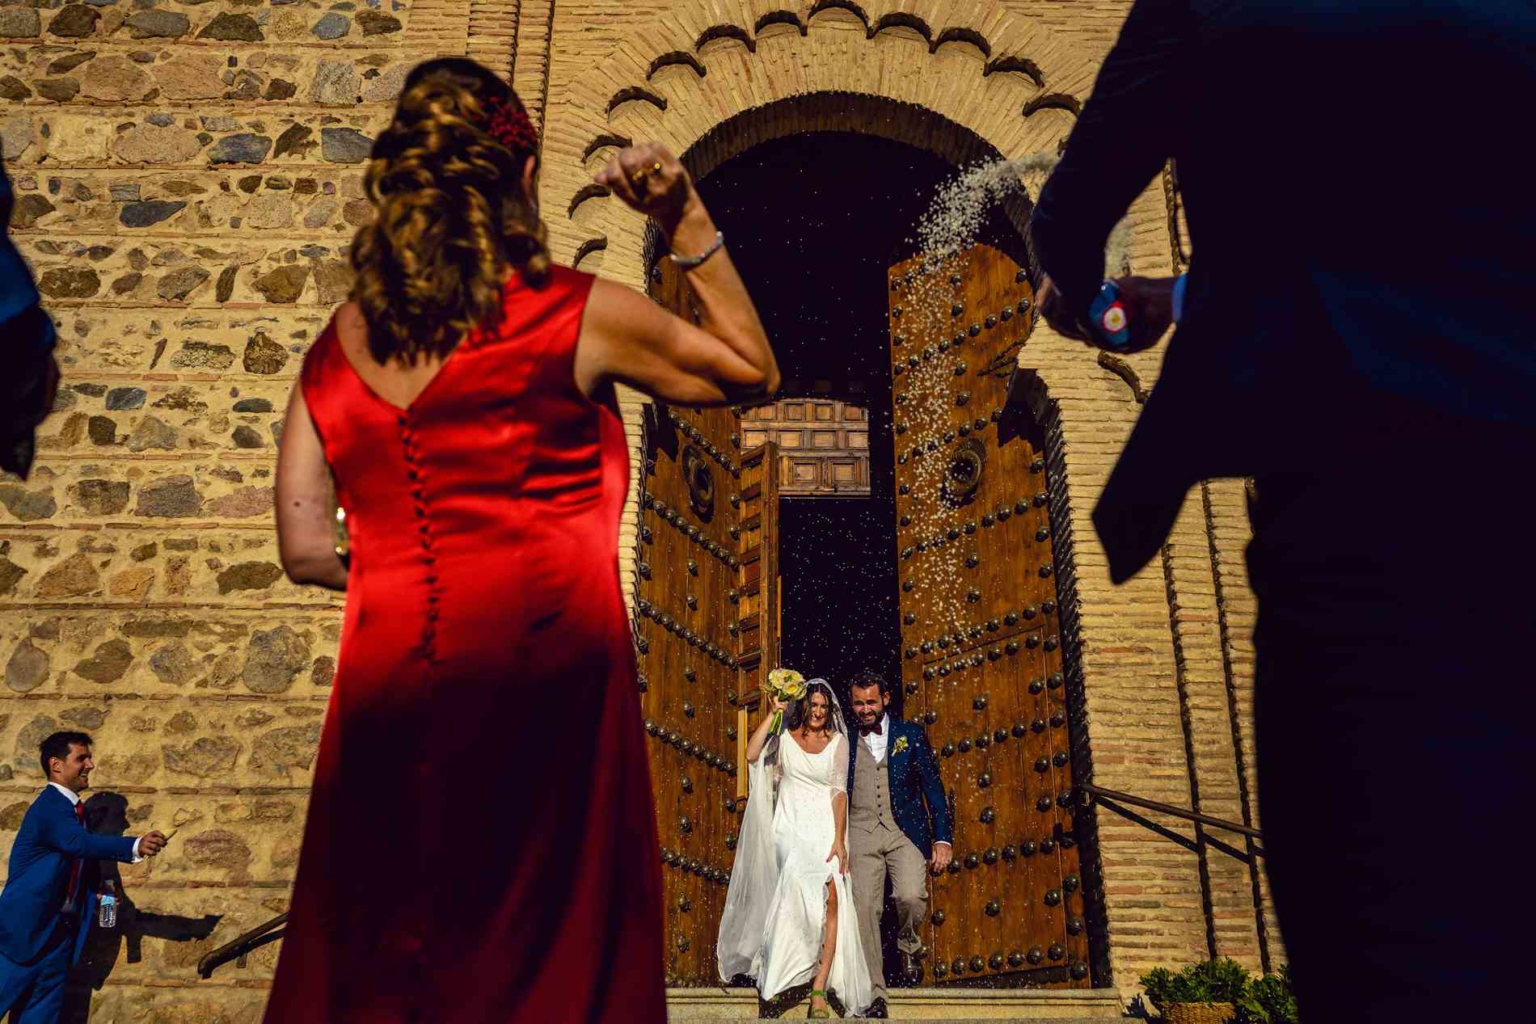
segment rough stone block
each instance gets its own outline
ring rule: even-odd
[[[82,38],[93,35],[102,15],[96,8],[84,4],[63,6],[48,22],[47,34],[62,38]]]
[[[206,504],[223,503],[222,510],[248,512],[239,527],[228,521],[217,530],[206,529],[213,521],[200,519],[194,527],[162,522],[144,527],[110,525],[102,529],[15,535],[0,565],[14,573],[6,595],[19,602],[34,600],[55,605],[86,598],[88,606],[135,607],[143,595],[135,593],[120,602],[104,591],[108,583],[141,561],[135,554],[150,542],[165,550],[149,566],[158,572],[147,591],[157,599],[185,600],[230,607],[258,607],[271,602],[296,603],[321,609],[333,605],[325,591],[289,583],[281,574],[274,532],[270,527],[272,488],[249,485],[234,489]],[[190,476],[161,477],[179,488]],[[70,501],[81,488],[78,483],[70,487]],[[119,514],[118,522],[133,518]]]
[[[127,235],[105,238],[90,246],[78,240],[59,241],[35,235],[15,239],[37,272],[38,287],[57,311],[70,306],[72,300],[96,299],[110,285],[125,305],[133,301],[152,304],[171,299],[204,309],[220,305],[216,289],[183,290],[189,281],[188,269],[202,281],[210,263],[215,267],[238,266],[226,301],[240,303],[263,302],[275,305],[319,304],[328,314],[350,281],[347,241],[337,238],[326,244],[293,237],[272,239],[272,232],[252,232],[244,242],[229,238],[209,239],[209,244],[196,246],[195,251],[157,239],[140,242]],[[83,324],[105,313],[99,302],[81,311]],[[88,254],[93,249],[94,263],[81,266],[77,258]],[[113,282],[124,281],[129,272],[141,275],[119,288]],[[139,329],[146,325],[143,317],[125,318]],[[184,364],[170,369],[193,369],[192,365]]]
[[[146,115],[141,125],[115,114],[73,104],[41,108],[0,118],[0,140],[4,140],[7,168],[41,165],[78,171],[143,164],[163,168],[206,169],[220,136],[246,135],[272,140],[262,153],[263,143],[245,139],[227,143],[217,154],[222,162],[235,155],[256,157],[241,163],[259,163],[277,169],[287,162],[322,160],[335,165],[338,172],[367,158],[374,137],[387,125],[393,113],[376,104],[345,113],[345,127],[333,124],[337,117],[284,104],[265,115],[240,120],[226,119],[206,125],[194,118]],[[167,89],[167,64],[154,68],[161,97],[179,103],[213,100],[223,96],[222,67],[216,58],[195,56],[175,71],[179,81]]]
[[[95,374],[147,374],[137,382],[150,393],[149,406],[165,410],[196,412],[232,410],[232,405],[214,398],[207,375],[215,371],[227,375],[238,395],[224,397],[238,401],[239,397],[258,396],[272,400],[280,413],[286,402],[286,386],[296,372],[309,345],[329,320],[334,306],[305,304],[251,308],[249,297],[255,294],[246,284],[257,268],[231,263],[242,275],[235,288],[242,304],[195,306],[189,308],[115,309],[100,303],[53,309],[65,326],[58,350],[69,374],[89,381]],[[264,336],[282,345],[289,357],[276,374],[257,374],[244,370],[243,355],[252,342]],[[65,388],[64,405],[39,429],[48,438],[63,430],[68,416],[88,406],[93,413],[105,408]],[[108,273],[122,277],[140,273],[131,264],[145,263],[144,281],[155,281],[159,271],[147,267],[147,249],[133,246]],[[209,260],[216,267],[222,259],[241,260],[250,256],[232,248]],[[24,240],[23,249],[33,248]]]
[[[328,690],[315,690],[321,699],[295,695],[296,686],[281,698],[252,699],[243,689],[230,694],[203,693],[187,695],[174,703],[127,694],[95,692],[70,696],[33,690],[26,701],[6,700],[17,709],[0,732],[0,755],[23,793],[42,779],[37,746],[48,733],[100,720],[91,730],[97,767],[92,776],[93,790],[121,788],[148,802],[153,791],[173,790],[178,800],[211,790],[228,794],[249,790],[263,796],[305,797],[314,763]],[[169,823],[157,820],[154,824],[168,831]],[[0,801],[0,812],[10,806]]]
[[[39,13],[36,9],[20,7],[8,7],[0,10],[0,37],[17,39],[36,38],[41,34],[41,24]]]
[[[240,399],[209,383],[183,384],[146,381],[146,387],[115,389],[118,393],[139,392],[136,404],[114,409],[109,401],[106,414],[88,415],[78,407],[98,404],[90,399],[76,400],[74,411],[53,416],[43,424],[36,446],[41,453],[88,452],[101,447],[123,447],[127,452],[176,451],[206,456],[222,452],[248,451],[273,446],[281,424],[282,412],[257,413],[261,401],[276,408],[286,405],[287,380],[272,384],[257,383],[246,396],[259,402],[236,411]],[[232,347],[220,344],[190,342],[176,350],[173,367],[227,369],[240,358]],[[121,513],[122,494],[102,483],[90,483],[77,493],[71,491],[69,507],[86,517]],[[54,511],[41,511],[35,492],[14,483],[0,493],[0,500],[11,494],[17,519],[51,518]],[[228,466],[219,471],[218,478],[241,484],[264,467]],[[247,518],[251,513],[219,500],[208,511],[218,517]],[[259,362],[257,357],[246,356],[254,374],[263,366],[282,365],[292,354],[280,349],[283,361]],[[246,349],[269,339],[260,331],[247,342]],[[190,505],[176,514],[194,514],[198,507]],[[146,514],[165,514],[159,507]]]

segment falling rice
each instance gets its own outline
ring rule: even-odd
[[[924,635],[962,633],[972,625],[964,560],[970,547],[963,534],[951,539],[950,530],[963,529],[964,521],[940,497],[948,465],[945,459],[932,457],[956,440],[950,420],[956,387],[952,360],[924,358],[906,371],[905,399],[894,410],[898,451],[922,451],[924,456],[911,458],[907,467],[913,476],[910,543],[922,543],[926,552],[902,559],[904,582],[911,582],[910,595],[922,594],[934,620],[925,624]],[[1058,160],[1054,154],[1042,152],[1011,160],[997,160],[969,166],[939,189],[909,243],[923,257],[917,270],[906,278],[899,303],[903,312],[892,328],[919,350],[947,338],[952,330],[953,275],[963,273],[965,254],[977,242],[993,208],[1013,196],[1036,196]],[[1106,247],[1106,267],[1114,274],[1129,272],[1128,233],[1124,220],[1113,231]]]

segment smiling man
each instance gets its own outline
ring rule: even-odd
[[[863,949],[873,985],[874,999],[867,1016],[884,1019],[888,1012],[886,984],[881,953],[880,928],[885,881],[890,877],[898,918],[898,945],[905,977],[910,984],[921,980],[919,927],[928,912],[927,869],[941,873],[951,860],[952,824],[933,750],[922,727],[889,716],[890,686],[881,676],[865,669],[851,683],[852,706],[859,733],[849,765],[849,847],[853,865],[853,889]]]
[[[13,1024],[55,1024],[59,1017],[68,967],[77,959],[97,904],[87,862],[104,858],[130,863],[160,853],[167,840],[156,830],[137,838],[98,836],[88,832],[81,799],[94,766],[89,735],[79,732],[57,732],[47,737],[40,746],[40,763],[48,783],[27,811],[11,850],[8,881],[0,895],[0,1017],[9,1010]]]

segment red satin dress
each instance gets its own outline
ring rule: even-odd
[[[628,485],[629,452],[613,396],[594,403],[573,382],[574,350],[592,277],[558,267],[547,285],[533,290],[516,278],[506,287],[502,327],[463,340],[419,397],[405,409],[383,400],[353,371],[331,325],[305,358],[300,384],[347,514],[351,559],[344,624],[287,929],[265,1019],[270,1024],[664,1022],[662,883],[634,654],[617,571],[617,528]]]

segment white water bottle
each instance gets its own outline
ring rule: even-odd
[[[117,921],[117,898],[115,892],[115,883],[109,879],[103,882],[103,890],[99,899],[99,911],[98,922],[101,928],[106,929],[115,928]]]

